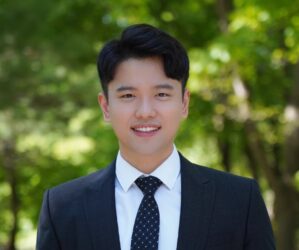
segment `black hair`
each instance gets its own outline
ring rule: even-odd
[[[167,77],[181,81],[183,93],[189,76],[189,59],[186,51],[178,41],[170,35],[159,29],[147,24],[137,24],[128,27],[123,31],[119,40],[112,40],[105,45],[100,52],[97,59],[97,68],[102,88],[106,97],[108,98],[108,83],[113,80],[117,66],[122,62],[130,58],[143,58],[159,56],[164,64],[164,71]]]

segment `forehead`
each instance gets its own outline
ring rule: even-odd
[[[155,87],[158,85],[166,85],[164,84],[172,85],[180,87],[181,83],[177,80],[167,77],[164,71],[163,61],[158,57],[149,57],[147,58],[130,58],[120,63],[117,67],[115,71],[114,79],[109,83],[109,88],[117,88],[120,86],[133,86],[136,88],[144,86],[151,87]]]
[[[155,73],[153,76],[157,75],[166,77],[164,70],[163,64],[161,59],[157,57],[150,57],[146,58],[130,58],[121,62],[116,68],[115,70],[115,74],[114,78],[122,77],[123,78],[124,76],[131,77],[136,75],[140,75],[145,74],[144,76],[148,76],[147,72],[148,73]]]

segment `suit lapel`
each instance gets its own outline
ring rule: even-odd
[[[96,174],[94,179],[91,183],[90,187],[87,192],[85,203],[85,210],[89,232],[91,235],[94,249],[103,249],[120,250],[119,238],[115,204],[115,192],[114,188],[115,184],[115,161],[109,167]]]
[[[208,232],[209,224],[212,214],[215,192],[215,188],[213,182],[207,178],[198,166],[195,166],[180,155],[181,161],[181,178],[182,182],[181,201],[181,210],[179,232],[177,249],[180,250],[204,250]],[[88,232],[91,235],[94,249],[103,249],[120,250],[120,245],[116,213],[115,200],[115,192],[114,188],[115,182],[115,161],[109,167],[95,174],[93,179],[87,192],[84,207]]]
[[[195,166],[180,155],[181,159],[181,178],[182,182],[181,203],[181,208],[180,223],[178,241],[178,250],[191,249],[201,250],[205,249],[210,220],[212,215],[215,192],[215,187],[212,181],[207,178],[199,166]]]

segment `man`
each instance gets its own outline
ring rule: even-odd
[[[177,40],[160,30],[148,25],[141,24],[128,27],[122,34],[121,38],[107,43],[99,55],[97,64],[103,91],[98,97],[105,121],[110,122],[119,142],[119,152],[115,160],[106,168],[90,175],[71,181],[48,190],[45,194],[40,217],[37,241],[37,249],[42,250],[82,250],[118,250],[140,249],[181,250],[262,250],[275,249],[271,226],[265,206],[255,181],[193,164],[183,157],[175,148],[174,141],[181,120],[188,116],[189,91],[185,88],[189,73],[189,61],[185,50]]]

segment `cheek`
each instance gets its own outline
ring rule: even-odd
[[[167,131],[171,134],[176,133],[180,125],[180,122],[183,120],[182,113],[177,110],[170,110],[166,113],[165,114],[164,119],[164,123],[167,128]]]
[[[131,115],[134,109],[132,106],[133,105],[126,105],[122,103],[118,103],[111,106],[109,112],[110,112],[110,116],[114,118],[115,119],[124,119],[126,117]]]
[[[174,104],[176,105],[172,105],[164,106],[162,112],[165,114],[163,115],[169,119],[167,120],[172,120],[172,122],[178,121],[176,122],[178,122],[182,119],[183,115],[183,105],[181,104]]]
[[[130,122],[132,118],[132,112],[130,109],[122,107],[114,107],[110,109],[110,123],[116,132],[119,131],[121,132],[123,130],[130,126]]]

